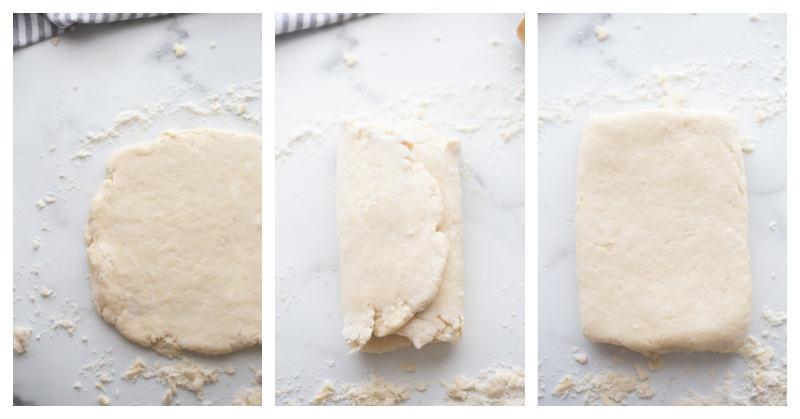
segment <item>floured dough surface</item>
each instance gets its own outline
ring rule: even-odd
[[[463,310],[463,265],[461,251],[461,194],[459,172],[460,143],[440,136],[418,120],[394,124],[353,120],[344,125],[337,163],[337,211],[341,264],[345,338],[352,351],[386,352],[413,344],[418,348],[433,341],[458,341],[461,337]]]
[[[743,345],[750,324],[752,292],[748,243],[748,210],[745,179],[737,122],[731,114],[680,109],[660,109],[590,116],[584,128],[579,149],[575,224],[580,316],[584,335],[590,340],[620,345],[642,353],[690,352],[698,351],[733,352]]]
[[[261,142],[257,136],[211,129],[163,132],[157,140],[128,146],[112,154],[107,163],[108,174],[92,202],[85,237],[90,246],[87,251],[90,266],[93,302],[99,313],[129,339],[172,357],[184,349],[206,354],[221,354],[261,343]]]

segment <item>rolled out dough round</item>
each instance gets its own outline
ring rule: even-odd
[[[212,129],[163,132],[157,140],[128,146],[112,154],[107,163],[108,174],[91,204],[88,224],[85,231],[94,305],[103,318],[129,339],[169,356],[175,356],[185,349],[205,354],[223,354],[261,342],[261,140],[256,136]]]

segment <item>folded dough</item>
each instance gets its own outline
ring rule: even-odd
[[[455,342],[461,339],[463,311],[463,282],[461,200],[459,169],[460,143],[444,139],[423,123],[415,121],[393,124],[350,121],[343,126],[337,161],[337,216],[341,260],[344,337],[352,352],[386,352],[414,344],[418,348],[430,342],[441,341]]]
[[[588,340],[620,345],[642,353],[690,352],[698,351],[733,352],[743,345],[750,324],[752,291],[748,245],[748,210],[745,179],[737,122],[731,114],[680,109],[660,109],[590,116],[584,128],[579,148],[575,218],[576,252],[580,315],[584,335]]]

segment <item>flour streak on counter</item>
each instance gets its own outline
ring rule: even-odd
[[[726,98],[728,112],[749,106],[752,112],[752,118],[760,124],[786,112],[787,89],[783,77],[786,67],[786,52],[775,54],[771,63],[767,63],[757,56],[741,56],[711,65],[702,60],[692,60],[673,66],[651,70],[651,76],[633,81],[624,89],[608,87],[629,77],[620,70],[609,70],[595,74],[594,85],[573,93],[546,94],[539,108],[538,122],[540,130],[545,124],[561,124],[573,122],[574,111],[579,107],[595,107],[610,103],[654,102],[660,103],[662,107],[681,106],[686,99],[686,88],[694,91],[714,89],[718,95]],[[750,85],[750,80],[763,79],[764,72],[773,74],[773,87],[759,90],[743,87]],[[677,99],[676,94],[685,96]],[[673,85],[685,85],[677,87],[673,89]]]
[[[165,120],[178,112],[186,112],[193,116],[203,117],[208,116],[219,116],[229,119],[237,118],[255,127],[260,127],[262,119],[260,113],[253,111],[245,114],[247,103],[261,99],[262,91],[261,80],[255,80],[251,82],[228,86],[223,92],[209,94],[197,102],[189,100],[183,101],[177,101],[189,91],[196,89],[196,85],[181,85],[171,86],[167,95],[158,101],[136,106],[132,108],[121,112],[114,117],[111,125],[103,129],[100,133],[88,132],[85,138],[81,140],[81,148],[73,155],[72,159],[85,159],[91,156],[89,149],[98,143],[119,138],[123,128],[130,128],[132,133],[141,132],[150,127],[158,120]],[[137,139],[141,139],[141,135],[136,135]]]
[[[505,97],[512,97],[517,100],[524,101],[524,82],[518,79],[515,86],[509,86],[507,83],[489,79],[481,79],[464,86],[454,88],[450,85],[443,83],[431,85],[421,89],[403,93],[399,101],[381,104],[373,115],[388,120],[420,119],[437,128],[444,128],[455,137],[464,137],[464,146],[471,147],[470,140],[477,136],[474,142],[483,146],[488,142],[489,148],[495,148],[520,136],[524,131],[524,107],[521,111],[518,105],[506,108],[494,106],[475,110],[472,106],[464,106],[464,101],[477,93],[500,101]],[[285,157],[296,152],[298,144],[304,143],[307,149],[326,142],[334,142],[338,139],[340,125],[347,119],[348,114],[335,114],[319,117],[309,124],[297,125],[291,128],[285,136],[284,143],[280,147],[280,137],[276,143],[275,158]],[[452,117],[426,116],[427,110],[439,115],[442,109],[463,109],[464,114],[452,110]],[[352,96],[342,100],[354,107],[364,99],[358,96]],[[314,149],[306,152],[313,153]]]

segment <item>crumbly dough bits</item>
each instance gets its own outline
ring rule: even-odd
[[[94,305],[103,318],[129,339],[172,357],[184,349],[206,354],[221,354],[261,343],[261,142],[257,136],[213,129],[164,131],[156,141],[130,145],[112,154],[107,163],[108,174],[92,202],[85,234]]]
[[[413,344],[418,347],[433,341],[456,341],[460,339],[463,310],[463,272],[461,256],[461,194],[458,173],[459,142],[444,140],[421,122],[408,122],[393,124],[352,120],[344,124],[337,162],[337,215],[342,273],[342,292],[345,340],[353,351],[384,352]]]
[[[583,333],[589,340],[620,345],[642,353],[690,352],[699,351],[732,352],[741,347],[749,329],[752,293],[748,244],[748,210],[745,179],[737,122],[731,114],[680,109],[659,109],[590,116],[584,128],[579,150],[575,215],[576,252],[580,315]]]

